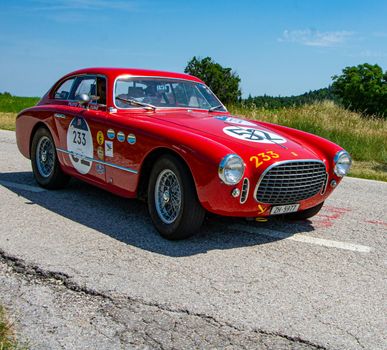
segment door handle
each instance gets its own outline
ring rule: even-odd
[[[66,119],[66,116],[63,114],[59,113],[55,113],[54,116],[54,117],[62,119]]]

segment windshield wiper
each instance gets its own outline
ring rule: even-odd
[[[156,110],[156,106],[155,106],[151,104],[146,103],[137,101],[133,99],[128,99],[117,96],[116,95],[116,99],[120,100],[121,101],[125,102],[131,105],[140,106],[144,107],[149,110],[149,109],[154,110]]]
[[[208,112],[213,112],[220,108],[223,108],[223,105],[219,105],[209,108]]]

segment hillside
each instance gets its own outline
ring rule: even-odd
[[[316,90],[312,90],[303,94],[299,95],[291,96],[270,96],[266,95],[254,97],[250,96],[246,99],[242,101],[244,105],[257,108],[276,109],[287,107],[294,107],[321,101],[330,100],[335,102],[339,101],[338,97],[334,95],[331,87]]]

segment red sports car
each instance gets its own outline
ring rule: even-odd
[[[201,227],[206,211],[225,216],[256,218],[282,214],[302,220],[317,214],[324,202],[350,168],[352,159],[340,146],[317,136],[282,126],[232,116],[218,99],[200,79],[184,74],[137,69],[91,68],[74,71],[60,79],[35,106],[19,113],[16,123],[17,144],[21,153],[31,160],[34,175],[39,185],[51,189],[62,188],[72,176],[124,197],[146,199],[152,221],[162,236],[169,239],[187,238]]]

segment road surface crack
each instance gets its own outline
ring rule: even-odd
[[[122,308],[122,303],[129,302],[131,307],[138,305],[146,307],[152,307],[164,312],[177,315],[179,317],[186,315],[192,317],[198,318],[209,326],[215,327],[219,333],[224,332],[227,334],[231,332],[237,333],[236,337],[242,334],[249,337],[255,336],[259,338],[263,336],[280,338],[288,341],[292,343],[296,343],[300,346],[304,345],[309,348],[327,350],[323,345],[316,344],[297,336],[290,336],[280,332],[268,331],[260,329],[244,329],[236,326],[228,322],[220,321],[213,316],[198,312],[193,312],[185,308],[174,308],[164,304],[142,300],[142,299],[125,296],[125,298],[115,297],[99,292],[91,288],[85,286],[81,286],[72,280],[71,276],[61,272],[52,271],[46,270],[36,265],[30,264],[19,258],[8,254],[0,249],[0,262],[4,262],[7,265],[14,271],[21,274],[28,280],[38,279],[49,283],[54,281],[59,282],[66,288],[74,292],[87,294],[87,295],[101,298],[111,303],[118,308]],[[155,345],[161,349],[163,348],[163,344],[156,339],[147,330],[144,335],[152,341]],[[124,332],[129,330],[126,325],[121,322],[108,312],[104,311],[115,323],[121,323],[124,329],[120,333],[120,338]],[[177,322],[173,328],[176,329]]]

